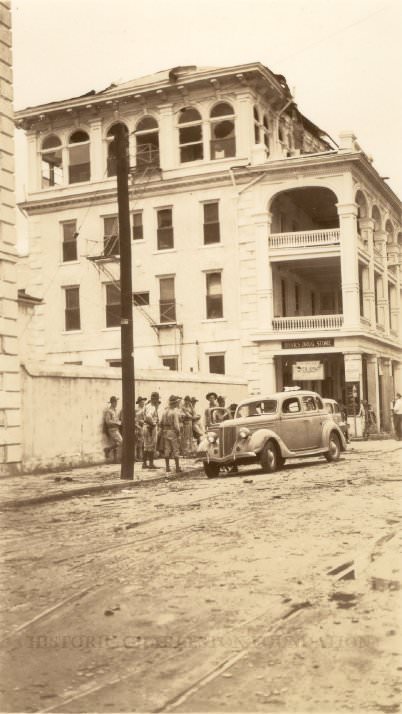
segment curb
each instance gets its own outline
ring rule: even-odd
[[[167,482],[180,481],[192,474],[199,474],[203,470],[198,468],[190,471],[185,471],[180,475],[162,476],[144,480],[122,480],[96,485],[72,489],[67,491],[40,495],[29,498],[12,499],[0,502],[0,510],[5,509],[36,505],[65,500],[86,495],[98,494],[110,492],[117,492],[121,490],[149,486],[147,485],[169,481]]]

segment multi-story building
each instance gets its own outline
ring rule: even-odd
[[[133,264],[134,338],[136,365],[247,376],[251,392],[268,391],[298,382],[345,401],[350,384],[371,402],[384,429],[390,427],[390,402],[395,388],[402,388],[401,352],[400,271],[402,243],[400,202],[350,133],[344,132],[339,146],[298,110],[284,78],[258,63],[224,68],[180,67],[75,98],[18,111],[19,125],[26,130],[29,150],[29,193],[23,207],[29,216],[31,283],[22,287],[43,301],[33,322],[38,350],[51,362],[119,365],[119,244],[116,189],[116,165],[113,140],[115,124],[122,123],[129,138],[131,173],[130,199]]]
[[[19,469],[21,458],[21,401],[18,347],[17,298],[17,266],[15,216],[14,165],[14,124],[13,110],[11,10],[9,0],[0,0],[0,181],[0,474],[7,474]]]

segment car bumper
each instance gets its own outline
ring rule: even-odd
[[[206,454],[203,460],[208,463],[214,463],[223,465],[230,464],[240,463],[244,460],[257,459],[257,454],[251,451],[249,452],[240,452],[232,453],[227,456],[222,457],[212,454]]]

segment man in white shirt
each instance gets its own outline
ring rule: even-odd
[[[402,397],[400,393],[396,393],[396,399],[393,406],[394,421],[396,436],[397,440],[402,440]]]

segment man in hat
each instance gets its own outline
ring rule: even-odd
[[[192,413],[192,427],[193,435],[198,445],[202,437],[203,433],[200,423],[201,417],[196,411],[196,406],[195,406],[198,401],[195,397],[191,397]]]
[[[209,404],[208,408],[205,411],[205,427],[207,430],[211,423],[211,411],[210,411],[212,408],[217,406],[217,401],[218,397],[217,393],[213,392],[209,392],[208,394],[207,392],[206,399],[208,400]]]
[[[160,424],[161,425],[164,445],[164,454],[166,466],[166,472],[170,472],[170,457],[174,457],[176,468],[176,473],[181,473],[182,469],[180,468],[179,457],[180,420],[178,405],[180,401],[180,398],[172,394],[169,398],[169,402],[163,413]]]
[[[181,456],[191,456],[193,449],[192,450],[193,429],[193,408],[190,395],[184,396],[184,402],[181,408],[181,421],[182,425],[181,436]]]
[[[159,418],[159,414],[158,412],[160,403],[159,394],[156,392],[152,392],[151,394],[150,401],[144,406],[144,418],[143,433],[144,443],[143,468],[155,469],[159,467],[154,466],[154,460],[156,449],[158,433]]]
[[[112,450],[113,454],[113,459],[116,464],[117,460],[117,452],[118,448],[122,443],[122,437],[120,431],[121,421],[117,412],[117,406],[118,398],[115,396],[110,396],[109,405],[105,410],[103,420],[104,430],[112,445],[104,448],[105,457],[107,458]]]
[[[396,437],[397,440],[402,440],[402,397],[400,393],[396,393],[396,398],[393,407],[393,414]]]
[[[144,417],[144,409],[146,401],[147,401],[145,397],[139,396],[136,401],[137,407],[135,410],[135,461],[143,461],[144,456],[144,439],[143,435]]]

